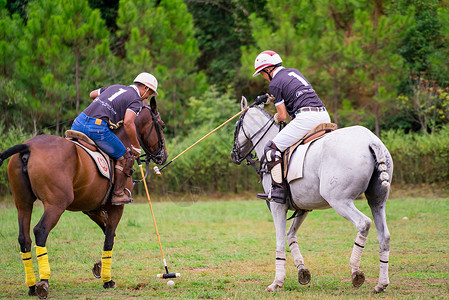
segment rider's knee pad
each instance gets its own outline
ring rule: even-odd
[[[282,154],[278,149],[275,144],[271,141],[269,142],[268,142],[264,149],[265,155],[267,161],[267,165],[268,171],[270,171],[272,178],[273,181],[280,184],[283,180],[282,173]]]

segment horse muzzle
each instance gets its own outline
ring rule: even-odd
[[[242,161],[242,160],[239,159],[239,157],[238,153],[234,150],[232,150],[230,154],[231,155],[231,159],[234,164],[240,165]]]

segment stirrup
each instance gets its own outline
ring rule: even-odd
[[[123,192],[122,192],[118,194],[113,193],[113,195],[111,199],[111,204],[114,205],[118,206],[119,205],[128,204],[133,202],[133,199],[127,195]]]
[[[281,204],[286,204],[286,200],[284,197],[284,199],[277,197],[270,196],[269,194],[264,193],[261,193],[257,194],[257,196],[258,198],[272,202],[274,201],[275,202]]]

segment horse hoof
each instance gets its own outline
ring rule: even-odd
[[[112,280],[109,281],[103,284],[103,287],[106,289],[112,288],[116,288],[116,285],[114,281]]]
[[[29,288],[28,295],[31,296],[37,296],[36,289],[36,285],[31,286]]]
[[[309,283],[311,279],[311,274],[309,270],[307,269],[300,269],[298,272],[298,280],[301,285],[305,285]]]
[[[377,285],[376,285],[374,289],[374,293],[376,294],[380,293],[385,292],[386,288],[386,285],[385,287]]]
[[[95,262],[95,263],[92,269],[93,274],[95,278],[101,278],[101,272],[102,264],[100,259],[99,261]]]
[[[271,292],[275,292],[279,290],[280,286],[276,284],[272,284],[268,286],[265,290],[266,291]]]
[[[41,299],[46,299],[48,295],[48,291],[49,285],[47,281],[43,280],[42,280],[36,284],[36,293],[40,300]]]
[[[360,270],[358,270],[352,273],[352,283],[354,287],[358,287],[362,286],[365,280],[365,277],[362,271]]]

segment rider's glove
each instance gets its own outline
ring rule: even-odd
[[[265,95],[260,95],[256,97],[255,102],[256,105],[259,105],[263,103],[264,104],[268,101],[268,97],[269,95],[267,94],[263,94]]]

